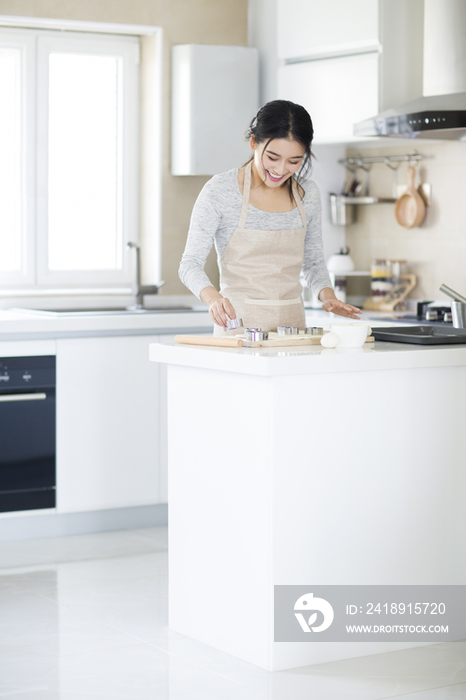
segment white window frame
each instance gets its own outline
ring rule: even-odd
[[[68,32],[64,36],[58,32],[41,32],[37,38],[37,134],[38,138],[37,159],[37,180],[40,194],[37,201],[37,281],[40,286],[89,285],[131,283],[131,258],[126,253],[126,242],[138,239],[138,154],[139,132],[138,128],[139,80],[139,40],[134,37],[122,37],[114,38],[108,35],[92,35]],[[111,55],[123,56],[123,118],[120,191],[121,203],[122,270],[63,271],[52,271],[48,269],[48,93],[49,55],[54,52]]]
[[[148,181],[151,185],[151,198],[150,207],[145,201],[145,221],[141,223],[151,251],[156,253],[157,259],[151,257],[152,274],[160,279],[161,261],[162,108],[162,79],[163,31],[160,27],[144,25],[132,25],[9,16],[0,16],[0,35],[14,45],[26,38],[33,52],[34,35],[44,35],[46,29],[55,36],[60,32],[64,37],[74,33],[82,40],[84,32],[102,37],[124,39],[132,37],[152,37],[156,40],[155,49],[156,61],[150,85],[151,95],[157,106],[151,120],[154,131],[149,144],[144,147],[148,157]],[[28,136],[29,151],[26,176],[29,188],[25,197],[29,203],[27,219],[27,268],[20,275],[1,273],[0,297],[11,296],[23,297],[102,294],[119,295],[130,292],[130,286],[122,286],[123,280],[128,281],[132,278],[128,266],[131,262],[131,256],[125,255],[126,267],[119,282],[111,270],[104,272],[100,280],[90,271],[83,272],[86,281],[73,281],[74,272],[58,273],[63,276],[61,283],[57,274],[54,279],[47,273],[39,283],[37,273],[39,257],[34,247],[36,235],[35,227],[37,204],[35,198],[35,178],[36,174],[35,151],[35,124],[24,129]],[[138,223],[139,201],[135,197],[134,205],[125,212],[124,227],[124,240],[138,240]],[[136,159],[127,172],[132,184],[138,184],[139,166],[139,143],[135,150]],[[31,76],[31,85],[34,85],[34,71],[29,60],[27,74]],[[28,94],[27,98],[36,105],[36,94]],[[139,120],[132,131],[137,139]],[[147,198],[143,182],[141,188],[143,192],[142,196]],[[139,105],[139,95],[135,101]]]
[[[24,30],[13,30],[0,28],[0,43],[1,47],[19,49],[21,56],[21,105],[22,109],[21,120],[21,235],[22,262],[20,271],[1,272],[2,286],[26,286],[35,283],[35,181],[36,133],[34,119],[28,118],[31,109],[35,112],[36,95],[35,90],[35,68],[34,64],[35,44],[35,38],[32,33]]]

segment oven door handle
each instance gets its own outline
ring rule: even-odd
[[[36,393],[24,393],[0,395],[0,402],[26,401],[43,400],[47,398],[47,394],[38,392]]]

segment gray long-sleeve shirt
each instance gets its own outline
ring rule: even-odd
[[[242,196],[238,184],[238,168],[215,176],[207,182],[200,193],[193,209],[186,246],[179,268],[179,276],[184,285],[199,298],[202,290],[208,286],[213,286],[204,270],[206,260],[213,244],[220,259],[226,246],[239,222],[242,203]],[[304,248],[303,272],[306,283],[317,296],[323,287],[332,287],[324,259],[321,228],[321,205],[319,191],[314,182],[309,180],[302,185],[305,193],[302,201],[306,215],[307,225]],[[245,229],[266,230],[275,230],[301,228],[302,222],[300,213],[297,207],[288,212],[276,213],[262,211],[249,204]]]

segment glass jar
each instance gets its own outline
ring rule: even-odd
[[[399,283],[401,277],[406,274],[407,268],[407,260],[391,260],[391,272],[392,284],[395,285]]]
[[[371,293],[374,301],[380,301],[392,291],[392,278],[391,261],[386,259],[373,259],[371,262]]]

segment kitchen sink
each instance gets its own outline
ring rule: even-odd
[[[50,316],[83,316],[106,315],[141,315],[151,314],[192,312],[194,309],[190,306],[163,306],[156,308],[145,308],[139,309],[128,307],[112,307],[90,308],[38,309],[13,309],[19,311]]]

